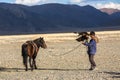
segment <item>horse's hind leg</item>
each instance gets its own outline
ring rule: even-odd
[[[33,58],[33,61],[35,69],[37,69],[36,62],[35,58]]]
[[[32,66],[31,62],[31,58],[29,58],[29,62],[30,68]]]
[[[26,72],[28,70],[27,61],[28,56],[27,51],[27,46],[28,45],[24,44],[22,46],[22,51],[23,63],[26,69],[25,68]]]
[[[31,58],[32,60],[31,56],[29,59],[29,62],[30,66],[32,72],[33,70],[33,61],[31,64]]]
[[[25,58],[24,56],[24,64],[26,69],[24,70],[28,71],[27,59],[27,55]]]
[[[28,71],[28,69],[27,60],[25,66],[26,67],[26,71]]]
[[[25,68],[26,72],[28,70],[27,59],[27,57],[29,56],[25,55],[23,57],[23,63],[26,69]]]
[[[36,63],[36,59],[35,61],[37,54],[36,52],[33,57],[33,60],[34,68],[37,69]]]

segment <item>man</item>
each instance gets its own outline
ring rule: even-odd
[[[99,42],[97,37],[95,36],[95,32],[93,31],[91,31],[90,34],[91,39],[90,42],[87,42],[81,43],[88,47],[88,51],[87,51],[89,59],[91,66],[92,67],[88,70],[94,70],[96,66],[96,64],[94,60],[94,57],[96,53],[96,43],[98,43]]]

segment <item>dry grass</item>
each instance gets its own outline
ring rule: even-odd
[[[62,54],[71,50],[81,43],[76,42],[75,39],[77,38],[76,34],[72,33],[52,34],[44,34],[26,35],[22,35],[4,36],[0,36],[0,80],[119,80],[120,78],[120,56],[119,52],[120,44],[119,39],[120,41],[120,31],[116,32],[97,32],[97,36],[98,35],[100,39],[100,43],[98,43],[98,50],[96,55],[95,58],[97,65],[97,69],[93,71],[89,71],[88,68],[89,70],[90,65],[88,61],[88,57],[86,53],[86,47],[82,45],[78,48],[70,53],[63,55]],[[38,70],[34,70],[33,72],[30,71],[26,72],[24,71],[24,67],[22,63],[21,50],[21,44],[27,40],[32,40],[37,38],[40,37],[40,36],[45,38],[48,48],[46,49],[40,49],[36,60],[37,60]]]

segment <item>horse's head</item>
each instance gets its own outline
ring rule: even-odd
[[[89,38],[89,34],[86,32],[77,33],[80,34],[78,36],[80,37],[76,39],[78,42],[83,41],[87,41]]]
[[[38,45],[43,48],[45,48],[43,49],[47,48],[47,46],[44,40],[45,39],[41,37],[37,39],[36,38],[37,44]]]

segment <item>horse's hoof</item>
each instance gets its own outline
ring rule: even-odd
[[[25,71],[28,71],[28,69],[25,69]]]
[[[38,69],[36,66],[35,69]]]
[[[33,69],[30,70],[33,71]]]

